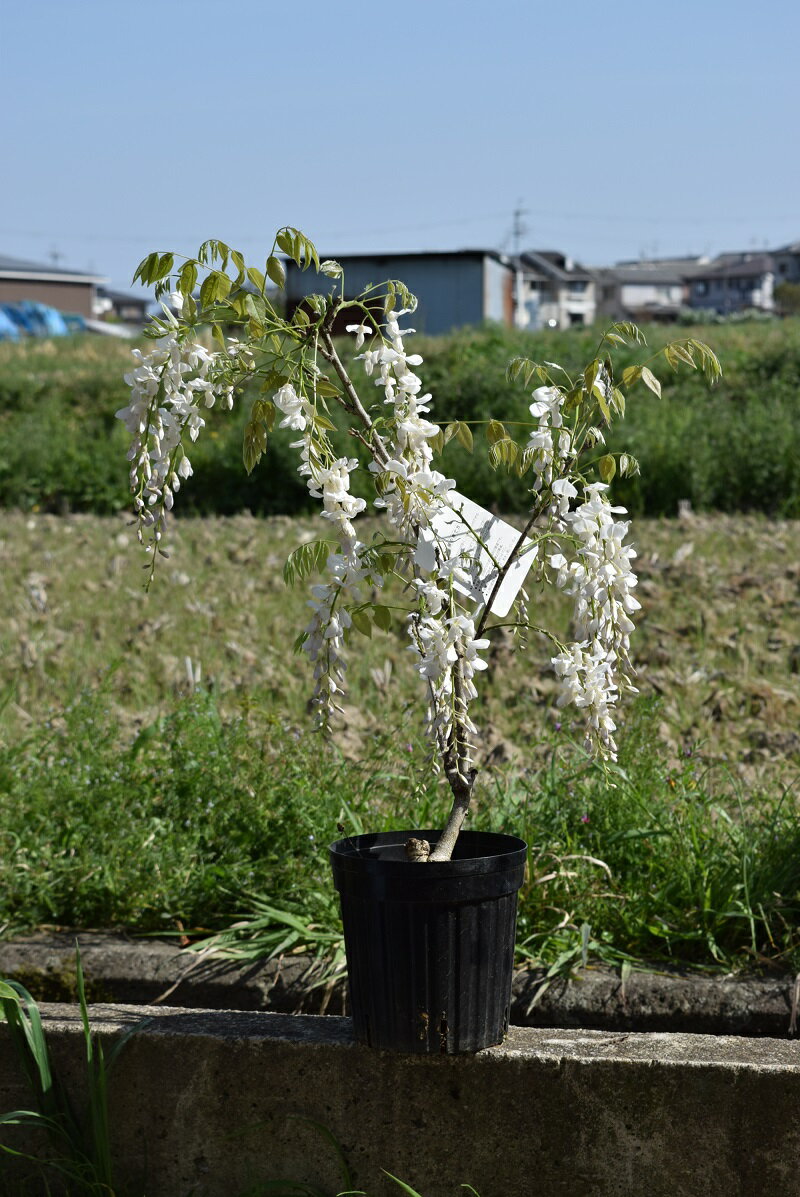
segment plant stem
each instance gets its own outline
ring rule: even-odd
[[[324,329],[321,334],[320,353],[332,365],[344,388],[346,399],[339,400],[346,409],[357,416],[369,433],[369,447],[378,465],[385,465],[389,459],[383,440],[377,432],[369,415],[363,406],[356,390],[348,374],[335,349],[330,332]]]
[[[432,861],[450,861],[459,834],[469,810],[472,793],[477,772],[471,762],[471,745],[465,740],[459,739],[457,729],[458,725],[455,721],[448,744],[442,755],[445,773],[453,795],[453,803],[446,824],[436,845],[428,858]],[[457,707],[465,709],[466,705],[463,695],[463,681],[459,663],[454,670],[453,679],[454,700]]]

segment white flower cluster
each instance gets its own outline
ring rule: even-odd
[[[352,621],[346,604],[361,601],[360,583],[367,577],[367,571],[361,567],[358,554],[361,547],[357,541],[352,541],[349,552],[340,550],[328,556],[327,566],[330,582],[312,586],[309,605],[314,613],[305,630],[304,651],[313,665],[314,689],[312,700],[318,726],[327,728],[335,712],[342,709],[337,697],[343,694],[346,665],[343,653],[344,636]]]
[[[577,641],[551,660],[562,684],[559,707],[571,702],[585,710],[587,745],[595,748],[607,759],[616,760],[615,725],[611,711],[617,700],[620,687],[636,692],[627,675],[632,671],[629,658],[630,635],[634,626],[630,617],[641,605],[632,593],[637,583],[630,561],[637,555],[633,547],[624,543],[630,523],[613,518],[626,512],[624,508],[611,506],[604,492],[609,488],[601,482],[586,486],[584,502],[574,510],[561,513],[566,530],[577,545],[577,557],[571,563],[560,553],[550,556],[550,567],[557,572],[556,584],[573,597]]]
[[[439,433],[439,426],[424,418],[429,412],[430,393],[420,395],[422,381],[412,368],[423,363],[420,354],[406,354],[403,340],[413,329],[400,330],[399,318],[408,313],[403,309],[386,315],[386,328],[389,342],[361,355],[366,374],[379,373],[374,385],[384,388],[385,403],[393,405],[395,440],[388,448],[389,458],[386,463],[370,465],[372,471],[386,476],[383,497],[376,502],[376,506],[385,507],[390,522],[406,540],[412,541],[419,529],[428,527],[436,508],[448,502],[448,492],[454,488],[455,482],[432,468],[433,454],[429,441]]]
[[[313,701],[322,725],[329,722],[344,684],[343,640],[351,621],[347,608],[361,602],[365,583],[379,588],[384,580],[364,564],[364,546],[356,537],[352,521],[367,505],[350,494],[350,476],[358,463],[353,459],[326,460],[316,435],[310,406],[287,383],[273,399],[283,416],[282,425],[304,433],[294,445],[302,451],[299,472],[306,477],[310,494],[323,501],[323,516],[335,525],[341,545],[328,559],[328,582],[312,587],[312,617],[305,631],[304,649],[314,664],[315,692]],[[386,340],[361,355],[367,375],[377,374],[376,385],[383,389],[386,404],[392,406],[391,434],[385,439],[385,453],[369,467],[383,479],[382,497],[375,504],[386,509],[388,520],[413,554],[421,529],[428,529],[437,507],[447,504],[454,482],[432,468],[433,454],[429,441],[440,431],[428,418],[430,394],[421,395],[422,383],[414,368],[423,362],[420,354],[406,354],[403,338],[410,330],[402,330],[399,322],[405,310],[386,316]],[[476,636],[474,620],[455,611],[450,600],[453,582],[463,575],[462,562],[437,552],[433,570],[418,569],[412,582],[420,605],[408,621],[412,649],[419,657],[418,669],[430,688],[429,730],[440,745],[454,737],[462,770],[470,766],[469,736],[476,731],[467,710],[476,693],[473,674],[486,666],[478,654],[489,642]],[[362,324],[347,327],[355,336],[358,349],[372,329]]]
[[[429,614],[413,618],[411,623],[413,646],[420,656],[419,673],[429,684],[431,699],[427,722],[431,733],[444,745],[454,735],[459,743],[458,764],[463,780],[472,763],[470,738],[477,730],[469,715],[469,704],[478,695],[473,681],[474,673],[488,668],[486,663],[478,654],[489,647],[489,639],[477,638],[473,619],[463,614],[440,617]]]
[[[312,586],[309,602],[313,614],[304,631],[303,649],[314,666],[314,691],[312,702],[319,727],[328,727],[335,711],[342,710],[336,696],[343,694],[346,664],[343,652],[345,634],[352,622],[347,605],[362,602],[362,585],[369,575],[360,558],[365,546],[357,539],[351,519],[366,508],[366,502],[349,494],[350,474],[358,466],[357,459],[340,458],[326,463],[314,435],[313,407],[308,400],[298,394],[291,383],[285,383],[273,397],[273,403],[283,417],[279,425],[303,433],[302,438],[291,445],[300,449],[301,463],[297,470],[306,480],[309,493],[323,502],[322,516],[334,525],[340,541],[337,550],[329,555],[327,562],[329,582]],[[370,574],[370,581],[375,587],[383,584],[380,577]]]
[[[387,464],[374,464],[370,467],[387,478],[382,497],[376,505],[385,507],[389,521],[403,539],[416,548],[421,530],[429,529],[437,509],[448,505],[455,482],[432,467],[433,455],[430,442],[439,432],[439,426],[428,420],[430,393],[420,395],[423,383],[413,369],[423,362],[419,354],[406,354],[403,337],[415,330],[401,330],[399,321],[406,311],[388,313],[386,327],[389,343],[362,354],[367,375],[377,370],[376,386],[383,386],[386,404],[392,404],[395,433]],[[410,648],[419,655],[418,673],[428,682],[430,699],[427,724],[429,732],[441,747],[453,738],[459,748],[455,755],[463,774],[471,765],[471,736],[477,731],[469,715],[469,705],[477,694],[473,681],[474,673],[487,667],[478,653],[488,647],[488,640],[476,637],[475,623],[468,615],[455,612],[451,600],[453,581],[468,582],[462,558],[451,558],[437,545],[433,570],[418,568],[413,583],[420,605],[409,619]]]
[[[134,505],[139,519],[139,539],[143,528],[150,527],[156,542],[161,539],[164,521],[183,480],[191,476],[193,470],[181,439],[187,429],[190,441],[195,441],[205,421],[200,411],[213,407],[218,398],[226,408],[232,407],[232,387],[218,384],[209,375],[217,356],[192,341],[179,342],[173,334],[168,334],[146,355],[138,349],[131,351],[136,366],[123,377],[131,389],[130,403],[115,414],[124,422],[132,441],[128,454],[131,488],[135,495]]]
[[[534,475],[534,490],[538,492],[552,483],[554,474],[559,475],[571,451],[572,443],[570,433],[563,425],[563,407],[564,397],[557,387],[540,387],[534,391],[532,397],[534,401],[530,406],[530,412],[538,421],[538,427],[531,432],[526,450],[532,454],[532,467]]]

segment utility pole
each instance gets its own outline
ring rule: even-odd
[[[513,213],[512,236],[513,253],[515,262],[515,300],[514,321],[516,328],[525,328],[529,322],[529,315],[524,303],[523,286],[523,280],[520,257],[522,237],[528,230],[522,219],[528,212],[521,207],[522,201],[520,200]]]

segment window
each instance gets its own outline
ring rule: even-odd
[[[584,281],[573,280],[568,282],[568,292],[571,294],[580,294],[585,292],[587,288],[588,282]]]

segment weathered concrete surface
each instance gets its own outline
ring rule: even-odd
[[[619,973],[611,969],[590,967],[576,971],[571,978],[554,980],[531,1009],[531,1002],[544,982],[544,969],[516,974],[511,1020],[515,1025],[579,1027],[606,1030],[638,1030],[785,1037],[790,1033],[797,984],[791,977],[741,979],[670,972],[633,972],[623,986]],[[173,1006],[303,1013],[345,1013],[343,985],[329,995],[324,988],[308,988],[306,958],[288,957],[279,962],[246,966],[183,951],[173,942],[82,932],[77,935],[91,1000],[152,1003],[166,1001]],[[75,1001],[75,935],[44,933],[0,945],[0,976],[20,980],[39,1001]]]
[[[252,1013],[100,1006],[92,1009],[93,1027],[108,1040],[145,1017],[153,1018],[125,1046],[110,1085],[113,1138],[121,1186],[152,1197],[233,1197],[257,1180],[281,1177],[318,1184],[333,1194],[342,1187],[333,1151],[303,1118],[312,1118],[331,1131],[346,1152],[357,1185],[374,1197],[394,1197],[398,1190],[381,1176],[385,1167],[430,1197],[453,1197],[467,1181],[484,1197],[791,1197],[800,1196],[800,1044],[762,1039],[515,1028],[505,1044],[472,1057],[411,1057],[370,1051],[351,1043],[349,1019]],[[76,1008],[49,1006],[43,1012],[56,1063],[74,1089],[83,1067],[83,1046]],[[28,1101],[4,1028],[0,1028],[0,1110]],[[2,1129],[6,1142],[18,1131]]]

